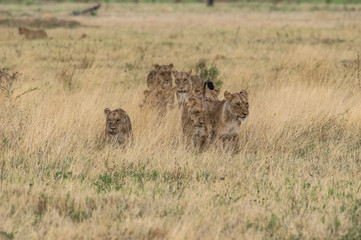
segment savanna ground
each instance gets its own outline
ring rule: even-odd
[[[0,239],[304,239],[361,239],[361,83],[358,56],[361,44],[361,6],[325,5],[297,5],[217,4],[215,8],[206,8],[204,4],[104,4],[96,16],[69,17],[70,12],[90,5],[65,3],[44,5],[0,5],[2,24],[0,28],[0,68],[8,67],[10,72],[21,72],[14,83],[0,93]],[[223,85],[222,90],[234,92],[246,89],[249,93],[250,115],[241,127],[241,152],[235,156],[213,150],[200,154],[187,150],[181,135],[181,110],[176,107],[158,125],[156,115],[150,111],[140,110],[147,75],[154,64],[174,64],[177,71],[194,69],[201,59],[218,67]],[[105,119],[103,111],[107,107],[114,109],[120,107],[128,111],[134,128],[135,141],[133,146],[124,151],[103,146]],[[17,33],[16,24],[8,19],[41,19],[50,20],[54,18],[77,21],[81,24],[74,28],[60,27],[45,29],[51,39],[27,41]],[[78,40],[85,33],[87,38]]]

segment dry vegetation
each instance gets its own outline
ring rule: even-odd
[[[0,66],[9,68],[9,73],[19,72],[11,84],[1,81],[4,90],[0,92],[0,239],[298,239],[361,239],[361,82],[357,58],[361,46],[360,7],[356,6],[351,12],[341,6],[338,11],[309,11],[307,6],[300,5],[298,10],[278,11],[243,9],[236,5],[219,5],[213,9],[206,9],[203,4],[177,5],[103,5],[97,16],[67,17],[78,5],[1,6],[2,10],[18,15],[24,12],[35,18],[45,14],[55,15],[58,19],[80,21],[80,27],[46,29],[50,39],[28,41],[18,35],[16,27],[0,26]],[[165,64],[173,63],[178,71],[194,68],[201,59],[217,64],[223,84],[222,92],[248,89],[251,114],[241,128],[241,153],[234,157],[211,149],[202,155],[187,150],[181,138],[180,109],[174,108],[159,125],[156,115],[140,109],[147,76],[154,63]],[[128,112],[132,121],[135,138],[135,144],[125,151],[103,147],[105,120],[103,110],[107,107],[114,109],[120,107]]]

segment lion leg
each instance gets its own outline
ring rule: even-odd
[[[225,144],[224,145],[225,138],[224,136],[220,136],[218,137],[217,137],[215,142],[217,150],[221,152],[225,151],[224,150]]]
[[[207,135],[203,135],[201,136],[200,137],[199,150],[202,152],[206,150],[207,146],[207,141],[208,137]]]
[[[238,154],[240,150],[239,141],[239,136],[240,135],[236,134],[232,136],[230,140],[230,144],[231,150],[232,150],[234,155]]]
[[[202,152],[206,149],[208,136],[206,135],[208,134],[200,133],[195,133],[193,136],[193,145],[195,149],[201,152]]]

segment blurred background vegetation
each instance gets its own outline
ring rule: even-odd
[[[153,3],[151,2],[163,3],[161,2],[167,3],[174,2],[178,3],[182,2],[187,3],[193,3],[197,2],[200,3],[208,1],[206,0],[0,0],[0,4],[5,3],[9,4],[12,3],[27,4],[50,3],[62,3],[66,2],[87,3],[116,3],[139,2],[146,2]],[[361,0],[215,0],[215,3],[220,2],[229,2],[252,3],[270,3],[274,4],[281,3],[309,3],[320,4],[324,3],[329,4],[361,4]]]

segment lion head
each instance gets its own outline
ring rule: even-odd
[[[23,27],[19,27],[18,30],[19,34],[21,35],[28,31],[29,30]]]
[[[166,88],[171,88],[172,86],[172,73],[173,65],[172,63],[168,65],[160,65],[156,64],[154,65],[156,73],[157,82],[163,89]]]
[[[193,89],[192,78],[191,72],[192,74],[192,70],[191,70],[188,72],[179,72],[174,70],[173,73],[173,75],[175,79],[175,83],[177,87],[177,96],[179,103],[179,105],[183,105],[187,103],[188,99],[192,93]]]
[[[204,127],[205,123],[205,110],[206,109],[202,108],[202,100],[198,98],[194,97],[191,97],[188,102],[187,104],[188,108],[188,113],[195,127],[202,128]]]
[[[144,105],[154,106],[155,107],[159,105],[162,101],[163,92],[160,88],[159,90],[155,89],[156,90],[144,90]]]
[[[115,110],[112,111],[107,108],[104,111],[104,112],[106,116],[106,122],[105,135],[107,140],[113,140],[121,144],[126,143],[127,139],[131,133],[132,130],[131,127],[130,119],[127,113],[123,109],[119,108]]]
[[[232,94],[226,91],[225,90],[224,96],[229,105],[231,114],[238,120],[241,121],[245,121],[249,113],[248,109],[249,107],[248,100],[248,96],[247,91],[243,90],[238,93],[234,93]]]

